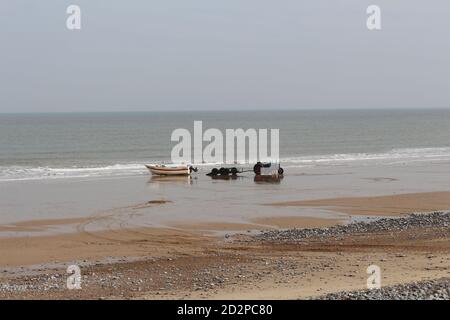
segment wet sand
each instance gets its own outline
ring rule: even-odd
[[[36,232],[63,226],[72,228],[74,232],[42,236],[23,236],[3,238],[0,242],[0,265],[6,267],[38,264],[57,261],[98,260],[116,256],[131,257],[165,256],[172,251],[183,252],[187,245],[192,249],[194,244],[198,244],[197,252],[203,250],[210,244],[222,241],[226,232],[236,232],[292,228],[321,228],[349,222],[348,218],[334,219],[327,218],[288,216],[279,216],[252,218],[243,223],[221,222],[188,222],[174,224],[168,227],[131,227],[110,222],[114,217],[95,216],[74,219],[34,220],[0,226],[0,231]],[[358,215],[393,216],[414,212],[429,212],[450,209],[450,192],[430,192],[432,193],[404,194],[389,196],[327,199],[304,201],[294,201],[270,204],[275,208],[280,206],[311,207],[327,208],[352,216]],[[90,230],[87,226],[96,221],[101,230]]]
[[[177,230],[157,228],[138,228],[130,229],[89,232],[82,231],[76,233],[62,234],[49,236],[21,237],[5,238],[0,241],[0,265],[5,268],[43,264],[56,264],[68,261],[83,261],[88,262],[105,260],[116,257],[131,259],[142,257],[161,257],[169,255],[175,252],[181,252],[190,253],[197,246],[193,244],[198,244],[197,250],[204,250],[209,242],[214,242],[218,239],[203,235]]]
[[[289,226],[307,228],[330,226],[339,223],[339,220],[311,218],[281,217],[258,219],[253,223],[222,223],[180,224],[171,228],[136,228],[114,229],[103,231],[87,231],[83,229],[84,223],[92,220],[90,219],[42,220],[18,223],[16,227],[21,230],[32,231],[55,225],[77,225],[77,232],[46,236],[21,237],[3,238],[0,242],[0,266],[8,268],[21,266],[70,261],[84,260],[89,261],[98,261],[112,257],[129,257],[133,258],[166,256],[174,252],[182,252],[186,254],[207,249],[209,244],[220,242],[221,238],[216,235],[215,231],[225,231],[236,232],[249,230],[272,229]],[[9,226],[0,226],[3,228],[10,231]],[[196,249],[194,244],[199,244]]]
[[[268,217],[251,219],[248,223],[234,223],[226,222],[218,223],[220,222],[212,223],[186,223],[173,225],[174,228],[185,230],[210,231],[228,231],[232,232],[241,231],[246,231],[250,232],[256,230],[271,229],[294,228],[307,228],[326,227],[336,225],[341,223],[345,220],[335,219],[330,219],[310,217],[299,217],[293,216],[291,217]]]
[[[0,184],[0,237],[48,235],[53,235],[63,232],[77,232],[75,225],[54,225],[27,231],[22,223],[30,221],[57,221],[63,219],[89,219],[83,226],[87,231],[98,231],[114,229],[150,227],[155,228],[170,228],[175,225],[196,224],[255,224],[256,219],[280,217],[296,217],[300,228],[302,218],[320,218],[346,221],[355,214],[380,215],[396,214],[411,211],[425,211],[449,208],[445,194],[437,193],[450,191],[448,179],[442,172],[450,172],[450,164],[438,163],[431,165],[418,164],[379,166],[328,166],[309,168],[287,168],[287,174],[281,182],[276,184],[255,182],[251,173],[234,180],[214,180],[200,173],[191,178],[173,182],[145,176],[93,179],[57,179],[46,181],[19,181]],[[394,196],[402,194],[413,194],[408,198],[397,198],[367,199],[374,197]],[[414,194],[431,193],[422,199],[415,199]],[[304,206],[297,206],[299,201],[307,201]],[[285,204],[276,206],[268,205],[273,203]],[[286,225],[282,221],[277,225]]]
[[[329,227],[335,225],[341,224],[346,220],[342,219],[327,219],[311,217],[267,217],[254,219],[252,221],[262,227],[266,226],[269,227],[275,227],[280,229],[291,228],[318,228]]]
[[[320,207],[351,215],[364,215],[387,216],[399,215],[416,212],[423,212],[444,211],[450,209],[450,192],[430,192],[428,193],[416,193],[371,197],[360,197],[338,198],[313,200],[277,202],[269,205],[277,207]]]
[[[419,229],[399,233],[392,231],[373,234],[353,235],[320,241],[308,240],[299,244],[254,241],[252,237],[260,230],[272,230],[290,228],[322,228],[385,216],[397,217],[412,212],[446,211],[450,209],[450,194],[447,177],[442,175],[450,165],[440,164],[433,166],[397,166],[378,168],[316,168],[304,173],[300,169],[285,177],[280,184],[256,184],[252,179],[244,177],[235,181],[216,181],[203,177],[175,183],[144,177],[66,182],[58,181],[3,184],[0,199],[2,203],[0,222],[0,298],[42,298],[42,290],[47,288],[45,298],[231,298],[304,298],[344,290],[363,289],[367,280],[366,267],[374,262],[385,269],[383,281],[388,285],[448,276],[450,263],[450,238],[439,230]],[[81,265],[85,285],[82,290],[70,291],[65,288],[66,269],[69,264]],[[21,290],[30,283],[36,286]]]
[[[59,219],[32,220],[28,221],[23,221],[4,225],[0,225],[0,232],[35,232],[47,230],[53,226],[61,226],[76,225],[92,220],[88,217],[86,218]]]

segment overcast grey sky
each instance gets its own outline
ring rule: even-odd
[[[241,109],[386,108],[450,108],[450,1],[446,0],[279,0],[134,0],[130,1],[120,0],[1,0],[0,8],[0,112],[187,110],[191,109],[214,110]],[[82,31],[69,31],[66,27],[66,7],[75,3],[82,8]],[[366,28],[366,10],[369,4],[378,4],[382,10],[382,31],[371,31]]]

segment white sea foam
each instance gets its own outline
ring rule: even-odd
[[[36,180],[45,179],[72,178],[86,178],[93,177],[116,176],[121,176],[145,174],[147,169],[141,164],[115,164],[115,165],[92,167],[74,167],[62,168],[40,167],[20,167],[16,166],[10,167],[0,167],[0,181]]]
[[[388,152],[382,153],[355,153],[343,154],[323,155],[292,157],[282,159],[283,163],[288,166],[323,165],[343,164],[347,163],[360,162],[387,164],[402,162],[406,163],[418,161],[450,161],[450,148],[404,148],[402,149],[394,149]]]
[[[403,149],[394,149],[388,152],[382,153],[356,153],[308,156],[288,157],[280,159],[283,167],[302,167],[326,165],[348,165],[364,163],[373,164],[383,164],[406,163],[421,161],[450,161],[450,148],[405,148]],[[30,167],[18,166],[0,167],[0,182],[24,180],[59,179],[68,178],[86,178],[141,175],[149,173],[143,164],[135,163],[127,163],[123,164],[118,164],[101,166],[79,167]],[[195,166],[207,168],[224,165],[219,163],[205,163],[201,164],[195,164]],[[244,167],[253,165],[246,163],[238,163],[234,166]]]

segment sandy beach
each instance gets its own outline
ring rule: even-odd
[[[365,289],[367,276],[365,268],[375,263],[382,268],[382,287],[419,281],[450,278],[450,221],[433,225],[425,223],[402,229],[372,230],[359,232],[349,229],[343,233],[297,239],[290,236],[286,239],[272,235],[285,230],[327,230],[331,226],[351,226],[358,222],[342,219],[274,216],[250,220],[246,223],[223,223],[179,224],[164,228],[160,227],[123,228],[98,231],[88,231],[85,225],[99,217],[73,219],[39,220],[3,225],[0,230],[26,232],[27,236],[5,237],[0,243],[0,264],[2,268],[0,298],[112,299],[123,298],[150,299],[286,299],[311,298],[338,292]],[[368,215],[389,217],[394,220],[408,217],[407,213],[440,211],[450,207],[450,192],[428,192],[385,196],[322,199],[306,201],[277,202],[270,205],[276,213],[276,207],[327,208],[345,215]],[[68,290],[65,285],[67,265],[78,264],[82,272],[82,290]],[[56,226],[73,226],[77,231],[31,237],[32,232]],[[380,220],[369,220],[363,223],[372,224]],[[42,296],[41,290],[45,290],[46,295]]]
[[[92,241],[69,252],[71,257],[78,256],[83,275],[82,290],[68,290],[65,285],[67,275],[64,271],[66,264],[58,261],[69,257],[59,254],[47,256],[53,262],[37,265],[32,268],[12,268],[3,273],[0,294],[2,298],[67,298],[108,299],[125,298],[148,299],[193,299],[200,298],[235,299],[286,299],[309,298],[346,290],[365,289],[366,267],[377,263],[383,270],[383,286],[449,277],[450,253],[448,246],[450,235],[447,228],[419,228],[398,232],[351,234],[341,237],[316,238],[300,242],[262,240],[246,235],[237,235],[226,240],[173,234],[132,237],[125,237],[123,242],[113,244],[109,241],[87,236],[80,238],[64,236],[60,239],[37,239],[34,254],[39,255],[39,247],[61,253],[75,241]],[[28,260],[15,260],[16,263],[35,263],[46,256],[41,256],[36,260],[26,251],[22,253]],[[51,247],[48,243],[58,243],[57,247]],[[129,259],[130,254],[136,255],[136,259]],[[95,254],[102,248],[102,255]],[[14,261],[12,257],[5,256],[10,261]],[[47,295],[42,296],[43,289]]]

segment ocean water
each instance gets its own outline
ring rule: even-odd
[[[0,114],[0,182],[24,180],[88,177],[123,176],[147,174],[143,163],[170,162],[170,152],[175,143],[170,141],[172,131],[177,128],[185,128],[193,132],[194,120],[203,120],[203,128],[234,129],[239,128],[280,129],[280,158],[284,167],[303,167],[327,165],[380,164],[417,162],[450,161],[450,110],[324,110],[320,111],[179,112],[48,114]]]

